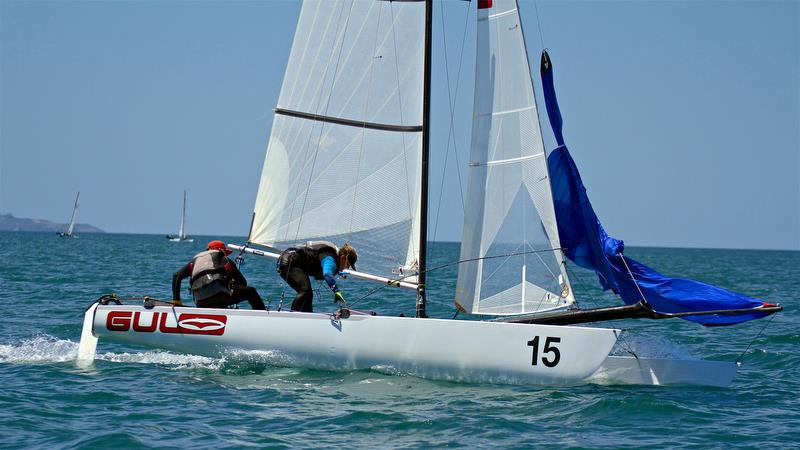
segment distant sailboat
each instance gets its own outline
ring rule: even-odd
[[[73,233],[76,221],[77,210],[79,206],[80,192],[78,192],[76,197],[74,206],[70,222],[67,231],[58,233],[59,237],[77,237]]]
[[[172,242],[193,242],[193,238],[188,238],[186,234],[186,230],[185,226],[186,222],[186,206],[187,194],[184,189],[183,201],[183,205],[181,218],[180,227],[179,231],[177,235],[166,235],[167,239]]]

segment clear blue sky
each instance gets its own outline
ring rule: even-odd
[[[295,1],[221,2],[22,2],[0,0],[0,212],[67,222],[76,190],[83,192],[79,219],[112,232],[176,233],[183,188],[189,191],[189,234],[245,235],[248,229],[268,136],[299,9]],[[565,121],[565,136],[582,174],[597,212],[609,233],[631,245],[738,248],[800,249],[800,1],[622,2],[522,1],[521,10],[536,81],[541,38],[554,59],[557,89]],[[471,8],[457,102],[456,141],[463,175],[468,155],[474,48],[474,5],[448,1],[444,5],[450,83],[454,89],[467,7]],[[432,192],[432,215],[435,219],[447,139],[448,111],[440,6],[435,5]],[[435,237],[439,240],[460,240],[462,214],[457,177],[451,153]]]

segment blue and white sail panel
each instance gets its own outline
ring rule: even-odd
[[[565,270],[559,243],[545,156],[528,62],[516,0],[494,0],[478,4],[477,53],[472,139],[469,168],[467,201],[456,296],[456,306],[471,313],[502,315],[532,313],[566,306],[574,301]]]
[[[366,0],[307,0],[303,4],[277,107],[255,206],[255,214],[249,242],[281,249],[310,240],[350,241],[359,251],[359,270],[390,277],[401,267],[411,267],[418,258],[421,197],[422,114],[425,2],[397,2]]]
[[[684,318],[705,325],[729,325],[769,315],[770,312],[758,312],[759,307],[772,305],[715,286],[692,280],[667,277],[648,267],[628,257],[623,257],[624,243],[608,235],[594,212],[577,168],[564,143],[561,129],[562,121],[555,94],[551,62],[546,52],[542,55],[541,70],[545,99],[551,123],[559,145],[548,158],[560,239],[568,258],[580,266],[593,271],[598,275],[601,286],[606,290],[611,289],[627,304],[637,303],[644,298],[657,312],[674,313],[731,310],[752,310],[738,315],[701,315]]]

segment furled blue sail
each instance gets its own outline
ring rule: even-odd
[[[595,271],[604,290],[610,289],[621,297],[626,304],[635,304],[644,298],[657,312],[672,313],[751,309],[755,310],[733,315],[708,315],[686,316],[685,319],[710,326],[729,325],[767,316],[770,312],[759,312],[756,308],[773,305],[711,285],[688,279],[669,278],[634,260],[623,256],[624,242],[608,236],[594,212],[577,168],[564,142],[562,131],[562,119],[555,95],[552,66],[549,56],[546,51],[542,53],[541,72],[547,112],[558,146],[548,157],[548,165],[561,244],[567,257],[580,267]]]

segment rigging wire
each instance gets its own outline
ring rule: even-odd
[[[648,303],[637,281],[632,273],[622,252],[620,252],[620,257],[626,269],[638,291],[643,302]]]
[[[755,337],[751,341],[743,352],[738,357],[735,362],[737,366],[740,365],[740,361],[747,352],[754,342],[760,337],[763,332],[775,317],[778,313],[773,313],[770,318]]]
[[[574,287],[576,284],[585,285],[584,280],[578,276],[577,272],[571,269],[564,260],[564,265],[568,272],[571,280],[578,281],[572,283],[573,289],[573,296],[574,294]],[[619,338],[621,337],[616,335],[616,330],[614,335],[617,336],[617,340],[623,350],[629,353],[637,359],[638,359],[638,355],[633,350],[627,341]],[[611,319],[606,321],[616,329],[617,328],[624,332],[634,328],[624,328],[616,325],[616,320]],[[594,306],[600,308],[600,304],[589,291],[586,295]]]
[[[421,272],[417,272],[397,278],[386,284],[373,289],[356,299],[349,302],[351,304],[364,299],[385,288],[395,286],[397,281],[398,282],[408,278],[416,276],[420,273],[426,273],[469,262],[501,258],[508,258],[514,256],[541,253],[547,253],[559,250],[564,250],[561,248],[552,248],[550,249],[534,250],[497,255],[470,258],[440,265],[435,267],[429,268]]]
[[[542,25],[541,27],[540,16],[538,10],[538,3],[539,2],[535,1],[533,3],[534,5],[538,28],[540,40],[541,48],[543,49],[545,48],[543,36]]]
[[[648,304],[647,300],[637,281],[629,267],[623,253],[620,251],[620,257],[630,277],[637,289],[642,301],[646,304]],[[634,353],[629,350],[632,354]]]

